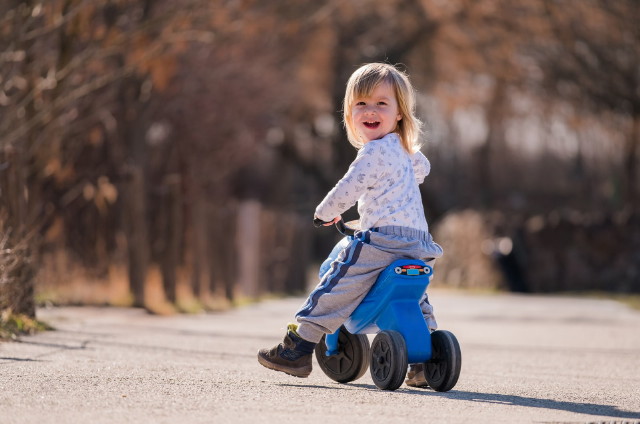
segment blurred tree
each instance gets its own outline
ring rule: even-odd
[[[545,0],[543,4],[551,43],[535,44],[535,56],[539,59],[545,78],[545,86],[555,94],[571,102],[578,108],[600,113],[610,113],[619,114],[628,118],[624,145],[622,147],[622,171],[623,193],[622,204],[636,210],[640,207],[640,197],[638,191],[638,164],[640,152],[640,72],[640,4],[634,0],[579,2],[572,2],[571,13],[567,13],[567,7],[561,3]]]
[[[38,254],[68,256],[64,261],[52,261],[62,275],[78,265],[97,278],[107,278],[115,265],[125,265],[134,305],[145,305],[149,269],[159,268],[167,300],[178,302],[178,280],[188,280],[191,291],[205,302],[211,293],[233,299],[243,278],[256,280],[249,284],[253,296],[265,290],[292,292],[303,288],[312,237],[307,221],[315,205],[346,169],[355,154],[339,125],[346,79],[362,62],[383,61],[405,65],[417,88],[430,142],[425,148],[434,165],[434,172],[423,189],[432,219],[458,207],[514,209],[524,216],[565,206],[605,209],[623,204],[637,208],[638,112],[638,5],[631,0],[578,2],[482,0],[422,1],[378,0],[267,3],[256,0],[117,0],[31,0],[0,3],[0,217],[7,260],[0,289],[0,307],[33,311],[33,283]],[[25,299],[24,306],[9,305],[9,300]],[[256,268],[239,276],[249,262]]]
[[[173,72],[172,63],[184,40],[180,36],[181,29],[188,26],[189,8],[168,7],[154,15],[149,1],[97,2],[78,0],[50,2],[3,2],[2,58],[7,64],[2,66],[1,80],[3,84],[0,121],[3,158],[7,168],[19,170],[2,174],[3,184],[21,195],[13,197],[24,204],[6,205],[6,225],[12,237],[23,238],[27,227],[35,234],[38,228],[47,228],[55,215],[65,219],[64,243],[85,260],[106,261],[104,247],[114,246],[113,213],[109,211],[116,203],[124,205],[120,221],[127,225],[130,277],[136,305],[144,304],[143,286],[148,254],[144,177],[145,143],[139,120],[144,115],[150,91],[164,89]],[[15,281],[28,292],[33,285],[33,273],[26,273],[24,278]],[[31,239],[33,255],[39,251],[38,238]]]
[[[11,135],[14,129],[29,125],[39,114],[38,102],[42,81],[37,74],[39,65],[32,49],[35,43],[34,39],[27,36],[33,31],[37,31],[38,21],[34,2],[9,2],[0,6],[3,15],[0,45],[2,56],[0,80],[4,87],[0,94],[0,105],[2,109],[0,116],[0,195],[3,201],[0,205],[0,230],[2,234],[2,261],[0,269],[0,312],[6,311],[35,317],[34,290],[35,252],[30,243],[36,237],[32,229],[33,219],[33,199],[29,197],[28,187],[33,178],[28,171],[31,160],[30,153],[36,138],[26,130],[17,136],[23,138],[23,143],[15,143],[7,134]],[[14,38],[9,36],[14,32],[20,35]],[[9,104],[15,106],[13,109],[8,108]]]

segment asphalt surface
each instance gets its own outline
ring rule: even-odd
[[[561,297],[502,295],[475,295],[434,290],[431,296],[441,328],[452,331],[460,341],[463,357],[461,378],[453,391],[442,393],[403,386],[393,393],[376,389],[368,373],[357,382],[342,385],[331,381],[314,362],[314,372],[305,380],[264,369],[256,362],[256,350],[278,343],[302,298],[269,301],[218,314],[161,317],[148,315],[141,310],[113,308],[56,308],[40,310],[38,317],[55,326],[57,330],[23,338],[17,343],[0,343],[0,424],[25,423],[274,423],[286,422],[321,423],[358,423],[387,422],[414,423],[640,423],[640,313],[614,301]]]

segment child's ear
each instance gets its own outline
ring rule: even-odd
[[[398,121],[402,120],[402,116],[403,115],[399,114],[397,116],[397,121]]]

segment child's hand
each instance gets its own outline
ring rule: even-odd
[[[332,220],[328,222],[323,223],[322,225],[325,226],[329,226],[334,224],[342,219],[341,216],[342,215],[339,215]],[[314,215],[314,219],[320,219],[315,215]]]
[[[325,226],[333,225],[334,224],[342,220],[341,215],[339,215],[333,219],[330,223],[325,224]]]

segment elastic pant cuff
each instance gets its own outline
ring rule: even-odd
[[[301,322],[298,327],[297,332],[300,337],[309,342],[316,343],[320,342],[322,337],[325,333],[321,331],[316,328],[311,324],[303,322]]]

